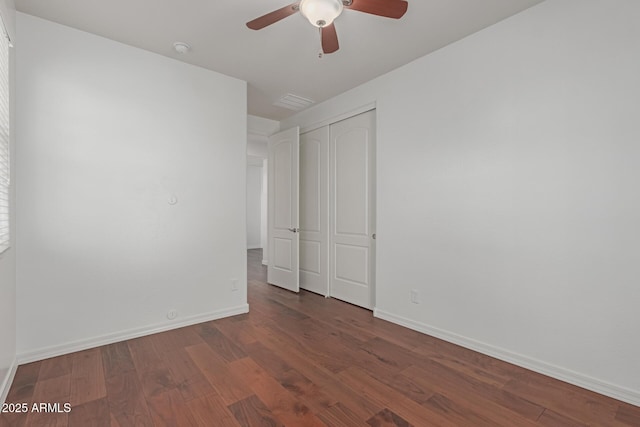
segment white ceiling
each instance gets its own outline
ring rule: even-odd
[[[346,9],[335,22],[340,44],[339,52],[319,58],[320,44],[318,31],[298,13],[259,31],[247,29],[245,22],[288,4],[289,0],[16,0],[17,10],[144,49],[247,81],[249,114],[277,120],[293,115],[292,111],[271,105],[281,96],[290,93],[320,102],[354,87],[536,4],[543,0],[410,0],[407,14],[399,20],[378,17]],[[193,47],[190,53],[181,55],[172,50],[174,41],[184,41]]]

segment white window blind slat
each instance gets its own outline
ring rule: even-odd
[[[0,30],[0,253],[7,249],[10,243],[9,204],[10,167],[9,152],[10,131],[9,125],[9,39],[3,33],[4,27],[3,24]]]

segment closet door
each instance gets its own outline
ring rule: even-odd
[[[328,125],[300,136],[300,282],[300,287],[325,296],[329,296],[328,283],[328,219],[329,215],[328,204],[328,165],[329,131]]]
[[[373,309],[375,258],[375,129],[375,111],[370,111],[336,123],[330,126],[330,269],[330,292],[331,296],[368,309]]]

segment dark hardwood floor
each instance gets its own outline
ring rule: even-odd
[[[640,426],[640,408],[585,390],[372,317],[371,312],[303,291],[298,295],[267,285],[265,268],[260,265],[260,250],[251,250],[248,259],[250,313],[122,342],[20,366],[6,402],[31,403],[71,403],[71,413],[3,413],[0,418],[1,426],[293,426],[599,426]]]

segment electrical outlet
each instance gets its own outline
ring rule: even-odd
[[[170,309],[167,313],[167,317],[169,320],[173,320],[176,318],[178,314],[176,309]]]
[[[231,290],[234,291],[234,292],[239,290],[238,285],[238,280],[239,279],[233,278],[231,280]]]
[[[411,302],[415,304],[419,304],[420,303],[419,292],[417,289],[412,289],[410,294]]]

